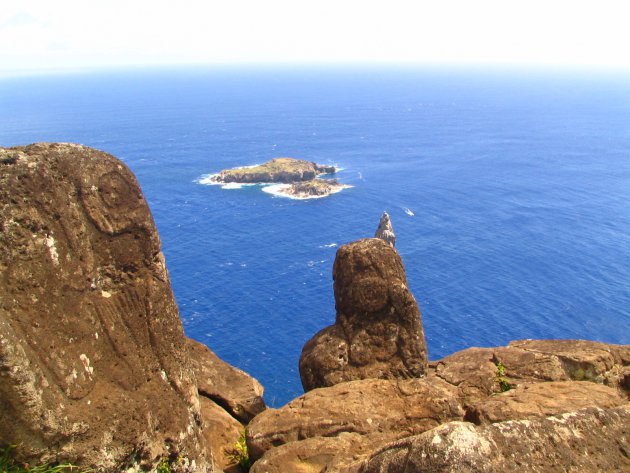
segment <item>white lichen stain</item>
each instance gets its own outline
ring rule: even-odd
[[[51,235],[47,235],[45,241],[49,251],[52,260],[55,265],[59,265],[59,258],[54,239]]]
[[[95,339],[97,339],[97,341],[99,337],[98,332],[95,332]]]
[[[485,456],[489,456],[492,450],[490,444],[487,440],[480,438],[473,426],[462,423],[454,429],[450,431],[448,437],[449,445],[445,453],[448,458],[453,452],[458,456],[480,455]]]
[[[105,298],[110,298],[112,294],[110,292],[103,290],[101,290],[101,296]]]
[[[440,435],[439,434],[434,436],[431,442],[432,445],[438,445],[442,443],[442,439]]]
[[[165,382],[168,382],[168,378],[166,373],[163,369],[162,371],[161,369],[160,374],[162,378]]]
[[[85,370],[90,378],[93,373],[94,369],[90,364],[90,360],[89,359],[85,354],[81,354],[80,357],[79,357],[83,365]]]

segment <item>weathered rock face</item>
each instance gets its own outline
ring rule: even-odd
[[[375,238],[379,238],[391,244],[391,246],[395,246],[395,242],[396,238],[394,233],[389,214],[386,212],[384,212],[380,220],[379,225],[375,233]]]
[[[583,381],[557,381],[522,385],[506,392],[489,397],[471,406],[467,410],[464,420],[478,424],[543,417],[574,411],[587,407],[611,408],[621,406],[629,401],[619,390],[591,382]]]
[[[553,417],[531,420],[509,421],[480,427],[464,422],[451,422],[417,436],[407,438],[384,447],[361,465],[360,473],[474,472],[522,471],[543,472],[575,472],[630,471],[630,404],[611,409],[590,408]]]
[[[500,386],[498,381],[497,366],[500,361],[505,368],[505,379],[513,387],[535,383],[554,381],[580,381],[587,380],[625,391],[626,397],[630,392],[625,383],[625,373],[630,363],[627,356],[630,345],[617,345],[581,340],[520,340],[511,342],[506,347],[484,348],[470,348],[453,354],[430,364],[429,375],[434,375],[458,387],[464,405],[468,406],[485,399],[492,394],[500,392]]]
[[[314,437],[281,445],[267,452],[261,459],[254,463],[250,473],[301,473],[340,472],[353,467],[360,459],[365,458],[373,451],[382,445],[392,435],[374,433],[366,435],[350,432],[342,432],[336,437]]]
[[[187,338],[186,341],[189,349],[191,365],[196,376],[199,394],[210,399],[224,409],[232,416],[245,424],[266,408],[263,398],[264,388],[257,380],[246,373],[230,365],[221,359],[206,346],[194,340]]]
[[[424,376],[427,366],[427,354],[420,314],[416,302],[408,288],[404,269],[400,257],[393,247],[381,239],[372,238],[359,241],[339,247],[333,268],[334,289],[337,313],[335,324],[320,331],[304,346],[301,356],[299,366],[302,383],[305,391],[346,381],[371,378],[407,378]]]
[[[592,381],[612,386],[624,386],[624,368],[630,367],[630,345],[616,345],[584,340],[520,340],[509,343],[509,348],[519,349],[535,354],[541,358],[556,358],[569,379],[580,381]]]
[[[207,398],[200,396],[201,410],[201,416],[204,426],[203,433],[207,448],[212,457],[214,465],[224,470],[233,464],[227,453],[233,449],[239,438],[244,427],[234,418],[230,415],[222,408]]]
[[[283,457],[286,462],[291,455],[299,455],[303,462],[308,450],[314,458],[313,462],[322,461],[321,453],[298,444],[307,439],[324,438],[336,438],[345,433],[357,434],[365,438],[353,438],[353,443],[360,445],[377,445],[393,439],[426,431],[450,420],[462,418],[464,412],[459,402],[456,388],[439,379],[432,380],[412,378],[404,380],[367,379],[343,383],[327,388],[313,390],[298,398],[279,409],[270,409],[257,416],[248,426],[248,444],[252,458],[257,459],[274,447],[287,444],[294,444],[284,450]],[[353,458],[357,451],[347,451],[340,442],[337,446],[332,442],[327,448],[327,460],[342,463]]]
[[[206,455],[200,426],[199,403],[195,379],[188,361],[188,351],[152,217],[134,176],[124,164],[107,154],[83,146],[64,144],[41,144],[20,148],[0,149],[0,404],[0,439],[21,445],[22,460],[37,462],[69,462],[98,471],[113,472],[138,463],[149,469],[163,458],[179,458],[173,470],[213,471]]]

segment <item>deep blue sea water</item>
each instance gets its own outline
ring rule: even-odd
[[[72,141],[103,149],[123,159],[136,174],[154,215],[187,335],[206,343],[223,358],[257,377],[265,385],[267,402],[279,406],[302,392],[297,368],[301,347],[314,333],[335,320],[331,271],[337,245],[373,235],[383,209],[391,214],[410,286],[420,306],[431,360],[470,346],[493,346],[524,338],[580,338],[630,344],[630,75],[448,69],[303,69],[294,71],[286,69],[193,69],[113,72],[0,80],[0,146],[13,146],[39,141]],[[292,156],[341,166],[340,180],[355,187],[325,199],[304,201],[274,197],[254,188],[227,190],[195,182],[202,176],[225,168],[259,163],[278,156]]]

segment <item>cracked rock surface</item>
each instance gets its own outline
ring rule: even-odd
[[[489,425],[479,426],[464,422],[451,422],[417,436],[410,437],[383,447],[353,471],[364,473],[443,473],[450,472],[485,473],[509,471],[548,472],[617,472],[630,471],[630,404],[612,409],[589,408],[552,417],[503,422]]]

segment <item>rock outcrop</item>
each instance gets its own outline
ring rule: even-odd
[[[344,432],[390,439],[426,431],[450,420],[462,418],[464,413],[459,402],[456,388],[436,378],[432,383],[426,379],[411,378],[403,380],[368,379],[341,383],[328,388],[312,390],[279,409],[269,409],[255,418],[248,426],[248,444],[251,456],[256,459],[275,446],[317,437],[334,437]]]
[[[505,392],[489,397],[468,407],[464,420],[478,424],[544,417],[573,411],[587,407],[611,408],[621,406],[629,401],[619,390],[591,382],[583,381],[553,381],[541,383],[525,384]]]
[[[211,178],[212,182],[225,183],[291,183],[314,180],[318,175],[335,173],[337,169],[333,166],[325,166],[317,164],[313,162],[291,158],[277,158],[257,166],[223,170]]]
[[[278,192],[301,199],[317,198],[327,196],[340,191],[349,186],[341,184],[336,179],[314,179],[309,181],[304,181],[296,183],[290,184],[278,190]]]
[[[597,472],[630,471],[630,404],[611,409],[589,408],[552,417],[530,420],[508,421],[490,425],[478,426],[464,422],[451,422],[417,436],[407,438],[384,447],[353,471],[364,473],[411,473],[474,472],[485,473],[505,471],[560,472]]]
[[[227,454],[232,450],[242,434],[244,428],[242,424],[221,407],[204,396],[200,396],[201,416],[203,423],[203,434],[208,452],[211,456],[213,464],[220,469],[225,470],[231,467],[234,462]]]
[[[211,400],[223,408],[233,417],[245,425],[255,416],[267,408],[262,397],[264,388],[257,380],[246,373],[230,365],[221,359],[206,346],[192,339],[187,339],[187,344],[189,349],[191,365],[196,376],[198,389],[200,395]]]
[[[491,348],[469,348],[455,353],[435,362],[430,363],[429,375],[438,377],[458,387],[464,406],[472,405],[501,390],[498,374],[498,363],[502,364],[505,370],[504,381],[514,388],[534,383],[554,381],[588,381],[605,385],[624,392],[627,397],[630,391],[625,382],[625,373],[630,365],[628,357],[629,345],[617,345],[581,340],[519,340],[510,342],[508,346]]]
[[[299,366],[302,383],[305,391],[356,379],[381,378],[385,379],[422,377],[427,369],[427,353],[420,313],[416,302],[408,288],[404,268],[400,257],[394,248],[381,239],[372,238],[350,243],[339,248],[333,267],[334,290],[337,314],[335,324],[320,331],[304,346],[300,359]]]
[[[387,212],[383,212],[379,222],[379,225],[375,233],[375,238],[379,238],[389,243],[393,248],[395,245],[396,237],[392,226],[390,217]]]
[[[153,468],[164,459],[173,462],[172,471],[212,471],[211,461],[207,458],[195,377],[189,363],[188,349],[152,217],[133,174],[124,164],[108,154],[75,144],[41,144],[0,150],[0,386],[0,440],[20,445],[20,460],[36,463],[68,462],[99,472],[121,471],[129,467]]]

